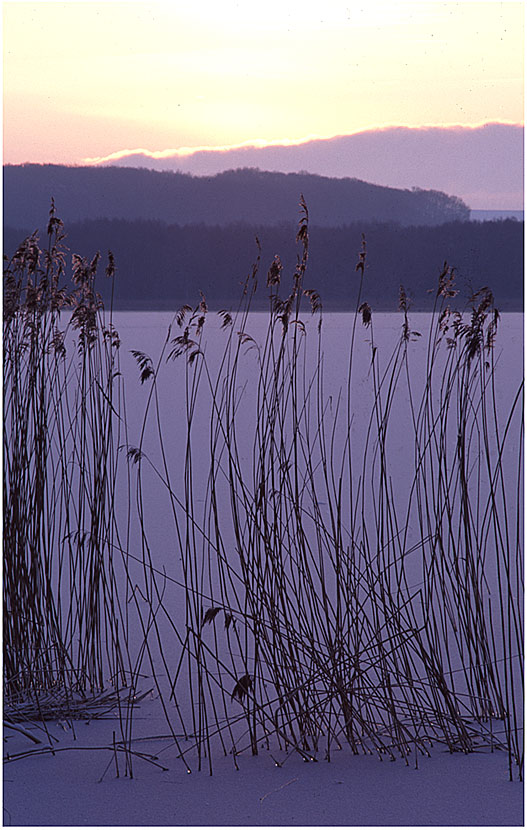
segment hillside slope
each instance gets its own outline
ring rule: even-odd
[[[469,208],[460,200],[437,191],[407,190],[384,187],[349,178],[337,179],[304,173],[272,173],[251,169],[232,170],[210,177],[197,177],[180,173],[116,167],[75,167],[29,164],[4,166],[4,223],[13,227],[36,227],[47,213],[53,196],[59,215],[67,222],[106,218],[162,220],[167,223],[225,225],[242,221],[253,224],[275,225],[296,220],[300,195],[304,195],[309,207],[311,222],[317,226],[334,227],[356,222],[387,221],[408,225],[433,225],[469,218]]]

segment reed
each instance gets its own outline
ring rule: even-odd
[[[37,233],[27,238],[4,266],[4,446],[3,463],[4,505],[4,710],[11,724],[37,711],[44,720],[60,711],[63,717],[99,708],[102,690],[115,707],[133,698],[133,671],[128,645],[127,562],[118,551],[125,542],[118,527],[116,484],[120,465],[118,447],[127,441],[121,410],[123,391],[119,368],[119,336],[113,326],[111,310],[105,315],[94,285],[100,255],[89,261],[73,255],[73,289],[65,290],[66,250],[64,230],[52,203],[47,232],[47,245],[41,249]],[[114,279],[114,261],[110,252],[106,278]]]
[[[248,276],[238,310],[219,312],[226,343],[221,357],[208,357],[206,332],[210,317],[204,298],[195,309],[185,306],[176,316],[156,369],[144,374],[146,356],[136,355],[143,381],[153,383],[141,441],[151,416],[156,425],[163,463],[158,468],[140,444],[136,461],[154,467],[169,494],[182,572],[185,617],[179,630],[173,619],[165,635],[157,628],[157,648],[171,679],[167,719],[173,723],[172,702],[187,700],[193,743],[182,755],[197,751],[199,769],[206,758],[212,773],[213,742],[235,758],[247,747],[255,755],[262,746],[297,752],[307,761],[327,758],[346,742],[353,752],[416,760],[438,742],[453,751],[471,752],[484,746],[508,751],[510,774],[522,775],[522,598],[520,462],[512,482],[503,458],[511,443],[521,448],[521,388],[505,416],[498,408],[494,346],[499,317],[487,288],[473,297],[466,313],[453,306],[456,291],[453,271],[446,264],[439,276],[430,330],[425,339],[410,327],[410,300],[400,288],[401,336],[387,360],[374,343],[375,316],[367,302],[367,250],[363,238],[355,273],[356,310],[350,321],[347,380],[336,399],[326,396],[321,299],[305,282],[309,251],[308,210],[302,198],[298,235],[298,263],[283,299],[283,266],[277,255],[266,274],[270,308],[264,337],[250,334],[249,315],[259,276],[260,254]],[[186,443],[181,450],[182,468],[171,468],[166,449],[172,440],[159,407],[159,389],[167,382],[165,362],[183,361]],[[355,410],[362,405],[355,380],[358,331],[368,333],[370,354],[370,423],[360,443],[353,436]],[[408,426],[405,436],[409,466],[405,480],[392,459],[392,434],[402,415]],[[149,556],[143,560],[159,614],[169,619],[176,602],[156,588],[155,569]],[[205,406],[210,415],[208,446],[196,426],[196,411]],[[415,351],[426,354],[420,393],[416,391]]]

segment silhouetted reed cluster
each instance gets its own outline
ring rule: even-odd
[[[5,447],[4,452],[5,679],[9,693],[53,687],[103,688],[105,672],[126,682],[147,658],[161,704],[183,763],[213,766],[214,746],[236,759],[244,751],[269,750],[279,765],[294,751],[307,762],[326,759],[347,744],[353,752],[416,763],[437,743],[453,752],[500,748],[508,753],[511,777],[523,770],[523,704],[522,449],[521,387],[505,413],[498,397],[494,343],[500,318],[487,287],[473,296],[467,312],[456,307],[455,274],[446,263],[439,276],[428,334],[412,330],[409,297],[400,289],[401,333],[390,355],[381,355],[375,341],[375,315],[368,303],[367,240],[362,241],[350,288],[357,301],[342,348],[347,364],[337,395],[327,395],[322,299],[305,284],[309,253],[308,209],[301,199],[297,265],[283,297],[284,269],[277,254],[268,270],[269,312],[263,337],[251,332],[251,304],[259,277],[260,254],[246,280],[238,309],[210,314],[205,297],[178,310],[157,361],[137,349],[133,354],[149,396],[137,441],[126,434],[118,364],[118,337],[110,322],[103,323],[93,282],[98,260],[74,259],[74,293],[60,293],[62,228],[53,216],[48,253],[42,254],[31,236],[7,266],[4,308]],[[139,550],[116,524],[115,511],[119,445],[127,447],[128,470],[136,496]],[[147,508],[155,480],[169,505],[172,570],[158,561],[149,540]],[[163,390],[174,371],[183,405],[184,440],[174,447],[176,431],[162,409]],[[369,389],[356,384],[359,332],[368,338]],[[58,315],[67,304],[77,345],[75,355],[67,359]],[[127,561],[138,556],[142,566],[141,603],[128,590]],[[134,597],[142,634],[132,647],[123,598]],[[369,414],[362,436],[354,437],[356,411],[367,404]],[[212,325],[214,346],[206,340]]]
[[[60,285],[65,280],[66,256],[63,228],[51,205],[46,248],[41,250],[36,232],[24,241],[4,267],[4,452],[3,459],[4,491],[4,714],[10,724],[29,718],[29,713],[39,713],[41,719],[92,710],[120,702],[119,688],[130,684],[131,674],[128,644],[128,612],[123,598],[127,590],[126,562],[118,551],[123,547],[115,516],[119,444],[126,440],[120,411],[123,401],[118,355],[119,339],[110,319],[103,320],[101,303],[94,286],[99,255],[90,262],[73,256],[73,288],[69,291]],[[106,278],[113,279],[113,259],[110,253]]]

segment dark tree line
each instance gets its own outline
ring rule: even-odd
[[[364,232],[367,245],[365,297],[372,307],[380,311],[396,310],[401,283],[410,296],[414,310],[431,309],[438,276],[445,260],[456,270],[460,307],[479,287],[488,286],[494,293],[498,309],[521,310],[523,306],[523,223],[512,220],[483,223],[458,222],[432,227],[404,227],[395,224],[361,223],[339,228],[311,227],[309,256],[305,287],[317,290],[327,311],[352,309],[356,300],[356,264]],[[65,229],[68,252],[91,258],[97,249],[104,259],[109,249],[114,253],[117,269],[114,299],[114,307],[124,309],[168,309],[199,302],[199,291],[203,292],[211,308],[234,307],[238,301],[242,285],[258,254],[257,237],[261,246],[261,261],[255,307],[264,308],[269,300],[265,277],[276,253],[283,262],[282,281],[284,295],[289,288],[297,260],[294,224],[271,227],[240,224],[225,227],[200,225],[179,226],[144,220],[132,222],[114,219],[68,223]],[[18,245],[34,228],[18,229],[7,227],[4,231],[4,251],[10,257]],[[107,303],[111,297],[102,266],[98,289]]]
[[[251,169],[232,170],[212,176],[197,177],[188,174],[119,167],[76,167],[28,164],[4,167],[4,212],[6,223],[14,227],[36,227],[49,210],[50,197],[54,198],[59,216],[67,223],[99,218],[148,219],[183,225],[204,223],[224,226],[242,221],[250,224],[273,225],[296,221],[300,193],[309,206],[312,225],[336,227],[356,222],[393,221],[403,225],[434,225],[450,221],[468,221],[470,210],[461,200],[438,191],[382,187],[351,178],[336,179],[305,173],[274,173]]]

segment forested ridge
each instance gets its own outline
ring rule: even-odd
[[[494,293],[497,307],[502,310],[523,310],[523,222],[504,220],[491,222],[455,222],[434,226],[401,226],[395,223],[361,222],[330,228],[311,225],[309,257],[304,287],[319,292],[325,310],[347,310],[355,307],[357,296],[357,274],[355,270],[363,233],[366,241],[366,268],[363,298],[377,311],[397,310],[400,284],[404,286],[415,310],[431,310],[438,276],[445,261],[454,268],[459,294],[455,301],[462,308],[470,294],[487,285]],[[266,308],[268,303],[267,273],[276,253],[282,260],[282,295],[287,295],[297,260],[296,227],[294,222],[278,226],[240,223],[225,226],[198,224],[184,226],[148,220],[101,219],[65,223],[66,244],[70,255],[74,253],[91,259],[97,250],[103,257],[97,288],[107,303],[110,298],[110,285],[104,274],[104,261],[110,249],[114,254],[117,268],[114,292],[114,307],[121,309],[175,309],[185,303],[197,304],[203,291],[210,308],[234,307],[261,248],[258,287],[254,300],[254,308]],[[9,227],[4,228],[4,251],[10,258],[24,237],[36,229],[30,226]],[[45,241],[46,221],[40,223],[40,240]]]
[[[432,225],[469,218],[469,208],[459,199],[434,190],[400,189],[376,185],[354,178],[334,178],[306,173],[273,173],[251,168],[227,171],[213,176],[196,176],[175,172],[115,167],[79,167],[28,164],[4,166],[4,212],[7,224],[13,227],[37,227],[46,215],[53,196],[60,217],[67,222],[106,218],[159,220],[170,224],[189,225],[202,223],[223,226],[242,221],[250,224],[273,225],[296,221],[299,197],[302,193],[309,207],[311,224],[319,226],[336,227],[356,222],[393,221],[403,225]]]

